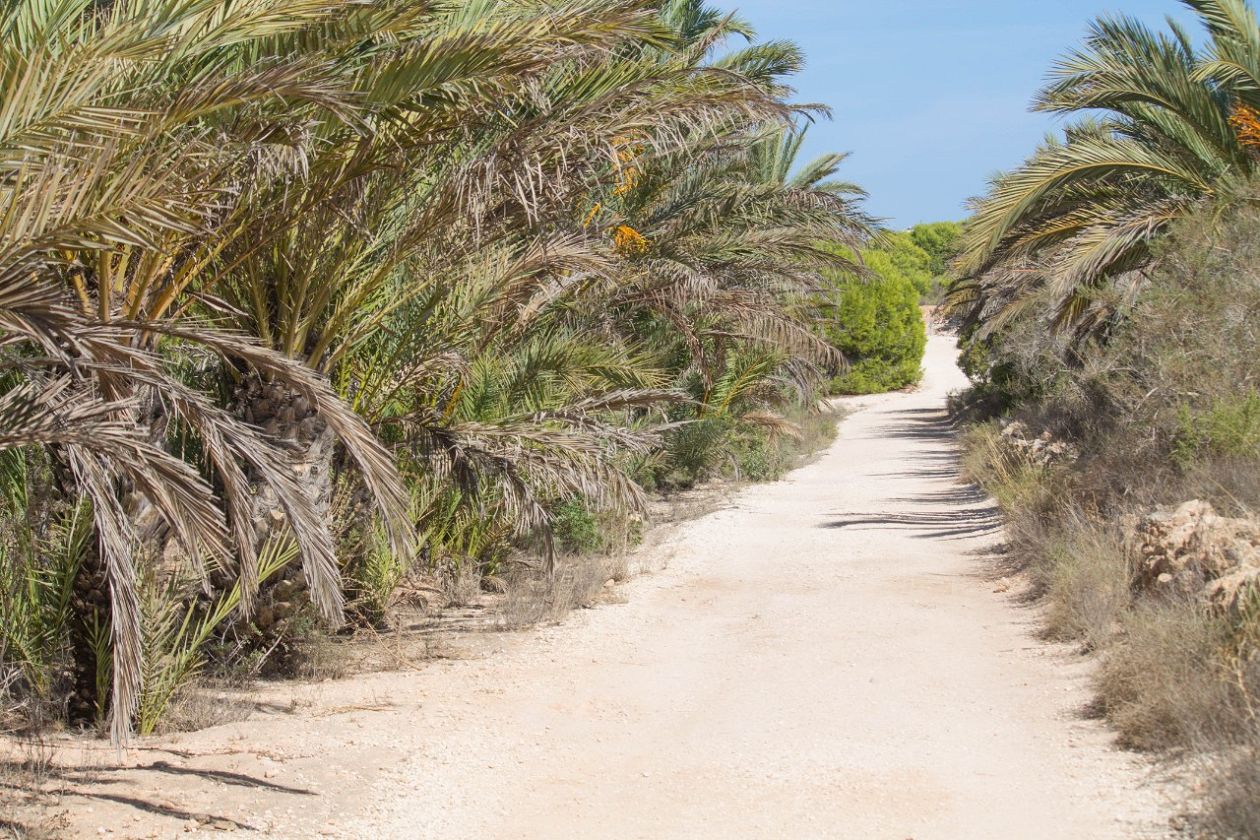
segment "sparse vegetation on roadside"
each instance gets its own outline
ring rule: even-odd
[[[1187,0],[1205,31],[1201,40],[1172,20],[1159,32],[1130,17],[1096,20],[1084,44],[1057,63],[1035,107],[1074,118],[1059,137],[1049,139],[1021,166],[994,179],[987,195],[975,201],[948,306],[963,328],[962,364],[974,382],[958,409],[973,418],[1004,417],[1015,424],[977,428],[968,435],[970,469],[1008,511],[1012,557],[1028,566],[1054,636],[1078,639],[1100,654],[1099,704],[1132,745],[1189,756],[1205,767],[1202,828],[1221,838],[1260,838],[1260,727],[1260,517],[1260,202],[1256,176],[1260,155],[1260,23],[1248,0]]]
[[[1006,405],[1008,418],[974,424],[965,436],[966,471],[993,494],[1007,514],[1010,560],[1027,568],[1034,594],[1043,601],[1048,635],[1078,642],[1101,658],[1097,687],[1099,706],[1130,746],[1175,754],[1189,760],[1205,776],[1201,825],[1212,837],[1260,837],[1256,762],[1260,757],[1260,543],[1249,534],[1260,534],[1260,451],[1256,446],[1256,388],[1260,371],[1255,313],[1260,309],[1260,211],[1251,188],[1180,223],[1160,248],[1143,289],[1104,342],[1076,345],[1077,362],[1041,376],[1070,344],[1048,327],[1039,346],[1025,344],[1036,333],[1019,325],[980,344],[990,376],[980,377],[976,393],[960,397],[959,409],[973,416]]]

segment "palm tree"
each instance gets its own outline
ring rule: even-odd
[[[247,620],[279,558],[276,537],[294,536],[311,602],[329,623],[341,622],[355,534],[383,532],[400,567],[411,561],[418,533],[455,547],[480,519],[499,540],[549,539],[551,506],[575,495],[607,507],[642,504],[626,462],[660,448],[662,427],[682,417],[768,406],[787,380],[806,382],[835,352],[814,336],[800,302],[838,258],[818,242],[864,231],[857,190],[830,181],[838,156],[790,173],[800,141],[779,130],[811,107],[793,105],[784,78],[801,64],[793,45],[755,43],[719,56],[725,38],[753,36],[745,23],[693,1],[585,0],[419,4],[390,0],[348,7],[334,0],[17,0],[0,13],[0,453],[47,471],[54,492],[93,523],[75,564],[81,607],[70,631],[81,706],[109,712],[114,738],[123,739],[137,714],[151,635],[142,622],[141,591],[156,573],[187,567],[201,587],[227,590]],[[686,386],[699,381],[698,406],[688,407]]]
[[[67,0],[8,4],[0,15],[4,46],[0,53],[0,205],[0,319],[4,326],[5,367],[17,375],[3,399],[3,447],[51,447],[62,488],[89,499],[97,533],[83,577],[99,579],[107,587],[113,670],[113,730],[123,735],[137,703],[141,651],[135,563],[151,511],[197,567],[230,562],[229,533],[249,528],[241,509],[240,461],[246,461],[287,489],[289,519],[302,538],[312,576],[332,560],[331,543],[289,474],[282,452],[180,381],[156,347],[164,340],[237,358],[293,378],[314,398],[330,406],[349,433],[362,435],[363,426],[337,402],[326,385],[279,359],[234,337],[136,319],[116,293],[132,258],[161,253],[168,242],[195,239],[212,229],[220,212],[225,157],[206,123],[224,112],[283,97],[324,107],[341,107],[326,75],[314,72],[301,60],[215,76],[207,73],[225,51],[242,50],[252,37],[277,37],[284,32],[327,23],[333,11],[325,4],[294,4],[282,22],[267,2],[242,3],[227,15],[211,3],[96,5]],[[226,490],[224,511],[206,475],[169,453],[144,422],[156,400],[198,432]],[[81,692],[91,695],[93,663],[79,661]],[[339,612],[337,597],[325,591],[320,605],[331,618]],[[252,551],[241,551],[242,570],[251,568]]]
[[[1096,20],[1083,47],[1055,65],[1052,82],[1037,97],[1035,108],[1049,113],[1089,115],[1067,126],[1062,139],[1050,139],[1022,166],[995,179],[988,194],[975,202],[961,263],[964,276],[951,299],[988,333],[1033,307],[1055,324],[1089,332],[1104,328],[1142,286],[1141,271],[1152,259],[1152,245],[1172,222],[1192,206],[1251,176],[1257,159],[1240,140],[1236,117],[1257,102],[1256,68],[1260,59],[1260,25],[1245,0],[1187,0],[1208,28],[1210,41],[1204,52],[1196,52],[1189,34],[1173,21],[1160,34],[1128,17]]]
[[[640,163],[634,187],[609,198],[606,206],[615,224],[642,237],[643,247],[626,258],[629,278],[604,305],[620,323],[635,324],[646,316],[667,327],[685,346],[685,367],[695,370],[704,386],[713,386],[731,345],[756,345],[773,354],[786,353],[781,362],[803,374],[813,363],[828,368],[840,362],[834,348],[817,337],[808,319],[811,313],[795,308],[797,300],[818,292],[821,273],[829,269],[853,270],[853,266],[827,245],[834,241],[856,241],[867,235],[871,223],[855,206],[861,192],[829,179],[843,158],[834,155],[807,165],[795,176],[787,176],[800,143],[783,129],[757,124],[721,135],[699,161],[686,153]]]

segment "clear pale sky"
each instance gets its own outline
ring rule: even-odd
[[[1081,41],[1089,21],[1100,14],[1122,12],[1159,26],[1170,12],[1186,22],[1192,18],[1176,0],[712,0],[725,10],[737,10],[757,28],[759,39],[791,38],[804,48],[808,65],[796,81],[797,101],[826,103],[833,109],[833,118],[811,128],[805,155],[829,151],[853,152],[842,173],[872,193],[868,208],[894,227],[965,217],[964,200],[983,191],[988,175],[1021,163],[1056,121],[1046,115],[1028,113],[1028,105],[1055,58]]]

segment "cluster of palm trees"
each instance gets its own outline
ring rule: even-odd
[[[4,487],[0,658],[23,665],[33,686],[59,644],[73,661],[72,703],[90,701],[122,739],[151,695],[155,655],[186,661],[188,637],[204,638],[226,609],[247,618],[288,556],[318,613],[333,625],[344,620],[357,556],[387,554],[396,569],[484,537],[547,539],[552,502],[577,496],[592,507],[635,505],[641,497],[630,470],[660,452],[662,432],[694,417],[742,413],[762,424],[794,388],[805,396],[839,359],[813,328],[821,272],[845,267],[828,242],[860,240],[869,227],[857,188],[832,180],[840,157],[827,157],[793,174],[800,125],[820,109],[791,103],[786,80],[802,63],[793,44],[755,42],[743,21],[688,0],[13,0],[0,10],[0,465]],[[175,612],[180,649],[154,652],[151,624],[171,627],[169,603],[196,593],[230,592],[197,615]],[[164,609],[147,608],[153,591],[169,593]]]
[[[1260,133],[1260,24],[1247,0],[1183,0],[1206,28],[1206,41],[1197,45],[1192,34],[1172,20],[1158,32],[1131,18],[1115,17],[1095,21],[1083,47],[1060,60],[1034,106],[1041,111],[1075,117],[1058,137],[1048,139],[1025,164],[996,178],[986,196],[975,201],[960,266],[965,279],[955,287],[951,303],[975,325],[981,338],[995,335],[1016,320],[1031,318],[1069,335],[1076,347],[1106,334],[1141,290],[1159,240],[1173,223],[1194,207],[1246,184],[1257,167]]]

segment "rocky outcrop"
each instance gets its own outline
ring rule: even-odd
[[[1260,566],[1251,565],[1243,567],[1208,584],[1203,594],[1214,609],[1236,616],[1242,615],[1245,609],[1252,616],[1256,615],[1257,601],[1260,597]]]
[[[1004,426],[1001,434],[1004,444],[1024,457],[1032,463],[1042,466],[1050,466],[1054,464],[1074,461],[1079,458],[1079,450],[1071,443],[1061,440],[1056,440],[1048,430],[1036,436],[1027,425],[1021,421],[1012,421]]]
[[[1129,538],[1132,555],[1136,561],[1134,583],[1136,590],[1174,597],[1200,599],[1218,609],[1231,612],[1239,611],[1256,592],[1260,581],[1260,521],[1250,518],[1221,517],[1206,501],[1193,500],[1173,509],[1160,509],[1139,520]]]

